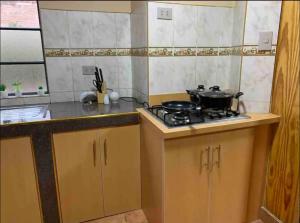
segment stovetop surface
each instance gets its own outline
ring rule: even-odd
[[[206,110],[204,111],[196,110],[188,112],[184,111],[170,111],[166,110],[161,106],[153,106],[145,109],[162,122],[167,126],[171,128],[172,127],[188,126],[189,125],[205,123],[211,123],[227,121],[243,119],[245,119],[250,118],[246,115],[237,113],[233,111],[226,111]]]

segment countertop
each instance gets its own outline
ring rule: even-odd
[[[127,102],[120,99],[119,103],[107,105],[99,104],[85,104],[78,102],[65,102],[39,105],[25,106],[16,106],[12,108],[21,110],[20,114],[25,113],[23,109],[30,107],[35,108],[38,106],[42,111],[42,115],[36,117],[32,119],[19,115],[21,118],[14,114],[10,116],[9,111],[4,119],[2,114],[1,119],[5,120],[4,124],[0,124],[0,131],[1,137],[6,137],[24,135],[30,135],[33,131],[44,130],[55,132],[71,131],[94,128],[135,124],[139,124],[139,114],[136,109],[141,107],[141,105],[134,102]],[[37,114],[39,112],[28,110],[25,112]],[[4,107],[0,109],[7,109],[11,107]]]
[[[262,125],[278,123],[280,120],[280,116],[270,113],[249,113],[245,114],[250,117],[246,119],[229,120],[211,123],[203,123],[186,126],[171,128],[168,127],[146,110],[142,108],[137,109],[141,116],[141,122],[145,121],[152,125],[160,134],[162,138],[168,139],[188,136],[200,134],[206,134],[216,132],[226,131],[231,130],[257,126]]]

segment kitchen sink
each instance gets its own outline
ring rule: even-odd
[[[0,108],[0,116],[1,124],[7,124],[19,122],[27,122],[45,120],[49,120],[50,118],[50,113],[47,105],[40,105],[36,106],[26,106],[18,107]]]

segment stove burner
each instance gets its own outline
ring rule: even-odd
[[[183,111],[181,112],[177,112],[173,113],[172,119],[173,118],[176,120],[181,121],[185,121],[190,119],[189,112]]]
[[[196,108],[193,110],[189,110],[175,111],[164,108],[162,105],[155,105],[157,106],[148,107],[147,110],[162,121],[165,125],[170,126],[168,127],[184,126],[192,124],[215,122],[221,120],[227,120],[239,117],[242,118],[247,118],[247,116],[243,115],[241,115],[237,112],[229,110],[225,110],[205,109],[203,110]]]

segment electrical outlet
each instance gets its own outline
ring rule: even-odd
[[[95,66],[82,66],[82,71],[83,75],[95,75]]]
[[[172,20],[172,8],[164,8],[158,7],[157,10],[157,19]]]
[[[272,50],[272,46],[273,32],[271,31],[269,32],[259,32],[258,51],[259,50],[263,50],[261,51],[268,50]]]

